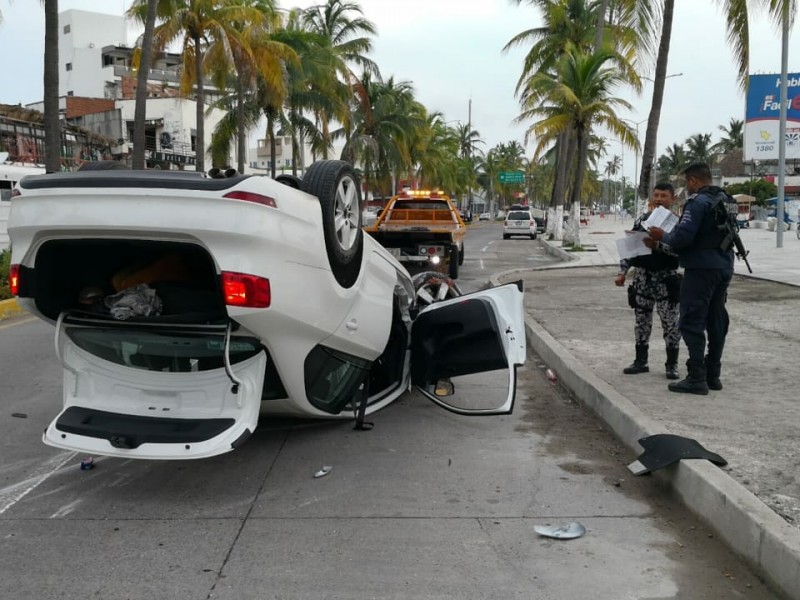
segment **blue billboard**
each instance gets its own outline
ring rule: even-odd
[[[747,94],[744,134],[744,160],[777,160],[779,151],[778,141],[779,137],[780,102],[780,74],[764,74],[762,75],[750,75]],[[788,77],[788,95],[786,141],[786,159],[800,159],[800,73],[790,73]]]

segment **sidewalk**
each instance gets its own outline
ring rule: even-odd
[[[625,290],[613,285],[618,263],[615,242],[633,222],[595,217],[581,231],[581,243],[596,250],[567,254],[557,242],[546,242],[550,252],[573,258],[553,268],[509,273],[499,276],[504,281],[525,279],[528,342],[572,393],[600,416],[631,450],[630,463],[643,451],[636,440],[657,433],[672,433],[692,438],[727,459],[728,466],[721,469],[706,461],[686,460],[653,475],[668,483],[689,508],[708,521],[733,549],[744,557],[775,588],[791,598],[800,598],[800,433],[800,401],[796,400],[797,355],[800,344],[800,244],[795,231],[784,232],[784,248],[775,248],[775,232],[746,228],[741,234],[755,274],[733,278],[728,301],[731,326],[723,362],[722,379],[726,389],[703,396],[669,393],[663,370],[665,354],[660,325],[656,315],[651,342],[650,374],[624,376],[621,369],[633,360],[633,312],[628,308]],[[736,261],[736,275],[748,274],[744,263]],[[683,376],[686,351],[682,346],[680,362]]]

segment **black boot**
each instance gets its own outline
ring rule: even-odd
[[[699,363],[690,360],[686,362],[688,374],[685,379],[676,383],[671,383],[667,386],[671,392],[688,393],[699,395],[708,395],[709,389],[706,379],[706,371],[705,364],[701,362]]]
[[[721,367],[721,363],[718,362],[714,363],[709,362],[708,356],[706,359],[706,379],[709,390],[721,391],[724,388],[720,379]]]
[[[635,349],[636,353],[636,357],[633,363],[629,366],[623,369],[623,374],[636,374],[649,372],[648,359],[648,352],[649,346],[644,344],[636,344]]]
[[[680,379],[678,368],[678,360],[679,348],[677,347],[671,348],[667,346],[666,352],[667,356],[667,360],[665,364],[666,378],[672,380]]]

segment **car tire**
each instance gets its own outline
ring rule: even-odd
[[[457,245],[453,244],[450,248],[449,269],[449,276],[454,280],[458,278],[459,269],[460,261],[460,253]]]
[[[280,174],[275,177],[275,180],[294,189],[301,189],[302,180],[298,177],[290,174]]]
[[[339,160],[327,160],[313,163],[306,172],[301,182],[301,190],[317,197],[321,207],[325,244],[331,270],[338,283],[345,288],[352,287],[359,275],[363,251],[363,236],[360,186],[353,167],[350,163]]]
[[[530,239],[532,240],[536,240],[537,239],[537,235],[538,234],[534,233],[530,235]]]
[[[505,234],[503,234],[503,238],[504,240],[508,240],[510,237],[509,235]]]
[[[458,264],[459,266],[463,265],[465,256],[465,247],[466,246],[462,245],[461,250],[459,254]]]
[[[430,271],[425,271],[414,276],[412,281],[415,289],[415,305],[418,310],[436,302],[447,300],[461,296],[462,292],[456,282],[447,276],[438,272]]]

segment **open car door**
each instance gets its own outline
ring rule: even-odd
[[[446,409],[463,415],[486,415],[509,414],[513,410],[516,388],[516,368],[525,363],[526,351],[522,281],[433,304],[421,311],[413,323],[411,339],[411,381],[425,396]]]
[[[213,325],[185,325],[115,321],[100,317],[64,315],[59,318],[56,328],[56,351],[64,369],[63,409],[44,431],[43,440],[47,445],[99,455],[154,459],[186,459],[207,457],[230,451],[244,442],[254,430],[258,420],[267,356],[258,339],[233,332],[233,323]]]

